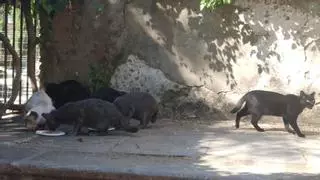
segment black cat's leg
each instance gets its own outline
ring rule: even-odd
[[[293,117],[289,119],[289,122],[292,127],[295,131],[299,137],[305,137],[305,135],[301,133],[301,132],[297,124],[297,117]]]
[[[149,116],[147,112],[144,112],[142,116],[142,118],[140,122],[140,126],[142,129],[146,128],[147,125],[149,121],[149,118],[148,120]]]
[[[159,111],[155,112],[152,116],[150,121],[153,123],[155,123],[157,119],[158,112]]]
[[[285,130],[290,133],[295,134],[295,131],[291,129],[289,123],[287,119],[287,117],[283,116],[283,119]]]
[[[73,128],[71,135],[76,136],[78,135],[81,130],[83,122],[83,117],[79,117],[74,123]]]
[[[256,130],[260,132],[264,132],[264,129],[260,128],[258,125],[258,121],[260,120],[261,116],[262,115],[252,114],[251,124],[253,125]]]
[[[243,109],[242,109],[237,113],[235,122],[235,126],[238,130],[239,126],[241,117],[245,116],[249,114],[248,111],[247,105],[245,105]]]
[[[78,135],[80,131],[82,126],[81,123],[77,122],[76,122],[73,127],[73,129],[71,133],[72,136],[77,136]]]

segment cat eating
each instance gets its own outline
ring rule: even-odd
[[[118,129],[122,129],[128,132],[135,133],[138,131],[138,127],[130,125],[130,118],[122,115],[115,106],[111,103],[99,99],[95,99],[91,98],[93,99],[88,99],[74,102],[70,102],[65,104],[59,108],[48,113],[43,113],[42,115],[46,120],[46,124],[49,130],[54,131],[58,128],[60,124],[68,124],[73,125],[72,135],[77,135],[81,132],[81,127],[84,127],[96,129],[100,133],[106,134],[110,127],[115,127]],[[128,114],[132,117],[132,112]]]

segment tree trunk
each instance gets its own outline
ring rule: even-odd
[[[31,81],[32,91],[34,92],[38,90],[37,82],[35,72],[36,53],[35,49],[37,44],[37,38],[35,33],[35,29],[32,16],[31,13],[31,1],[29,0],[23,0],[22,3],[22,8],[25,19],[28,37],[28,44],[27,55],[28,53],[27,60],[27,74]]]
[[[20,87],[21,75],[21,68],[20,59],[17,53],[14,48],[10,43],[10,40],[4,34],[0,33],[0,39],[3,43],[4,48],[9,51],[13,58],[13,64],[16,71],[15,78],[14,76],[13,83],[12,92],[11,96],[8,101],[4,104],[1,104],[0,107],[0,115],[1,119],[2,117],[5,113],[8,107],[12,106],[18,95]]]
[[[44,82],[48,80],[48,74],[50,74],[50,66],[52,69],[53,59],[52,50],[48,47],[51,43],[53,38],[50,29],[52,29],[52,19],[42,7],[40,7],[39,10],[40,30],[41,37],[40,38],[40,63],[41,61],[40,70],[40,88],[42,88],[44,83]]]

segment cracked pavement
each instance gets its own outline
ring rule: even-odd
[[[0,161],[2,165],[8,165],[23,172],[23,168],[31,166],[36,168],[67,169],[81,172],[86,171],[105,173],[120,173],[145,176],[203,179],[318,179],[320,159],[320,144],[319,129],[300,122],[301,130],[306,134],[306,138],[300,138],[284,131],[282,120],[264,120],[259,124],[267,131],[263,133],[255,131],[248,120],[243,120],[240,125],[240,129],[236,130],[233,125],[235,121],[204,121],[192,120],[176,121],[165,119],[161,119],[150,128],[141,130],[134,134],[113,131],[109,136],[82,136],[74,137],[70,136],[52,137],[39,136],[32,133],[12,128],[8,133],[1,131],[0,152]]]

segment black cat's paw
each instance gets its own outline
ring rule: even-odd
[[[265,130],[261,128],[256,130],[259,132],[264,132]]]
[[[291,130],[287,130],[287,132],[292,134],[296,134],[296,132],[295,131],[290,129]]]
[[[304,138],[305,138],[305,135],[303,134],[298,134],[299,137]]]
[[[237,129],[239,129],[239,125],[236,124],[235,127]]]
[[[296,132],[292,129],[288,126],[290,125],[285,125],[285,129],[288,133],[295,134]]]

